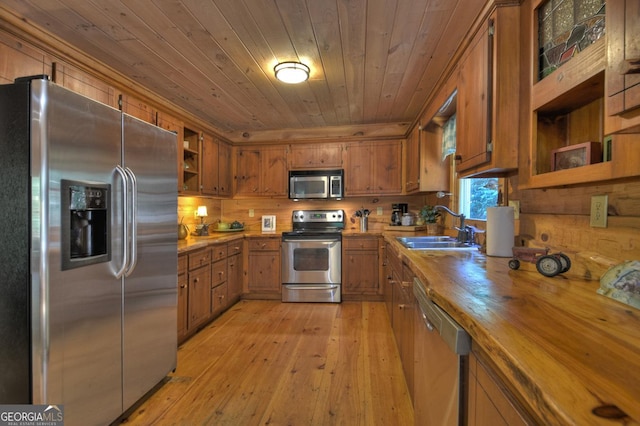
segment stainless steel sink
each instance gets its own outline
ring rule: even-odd
[[[396,237],[397,240],[406,248],[410,250],[430,250],[453,249],[469,249],[474,248],[474,246],[458,242],[455,238],[447,236],[419,236],[417,237]]]

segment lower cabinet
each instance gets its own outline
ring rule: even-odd
[[[346,296],[346,300],[349,300],[349,296],[355,296],[350,299],[358,298],[357,300],[371,299],[371,297],[362,297],[365,296],[374,296],[374,298],[380,300],[382,297],[382,288],[380,284],[378,267],[372,267],[379,264],[379,238],[376,236],[361,236],[343,236],[342,244],[343,248],[342,263],[342,295]]]
[[[272,299],[281,298],[281,241],[279,237],[258,237],[258,238],[248,238],[248,259],[247,278],[247,285],[248,293],[244,296],[248,297]]]
[[[211,272],[210,267],[211,251],[209,248],[198,250],[188,254],[188,260],[189,269],[188,276],[188,319],[187,326],[188,330],[192,330],[203,324],[209,319],[210,311],[210,292]]]
[[[227,291],[228,299],[228,305],[230,306],[240,300],[243,290],[243,270],[242,266],[243,256],[243,240],[239,239],[228,243],[227,250],[228,257],[227,260],[227,283],[228,287]]]
[[[242,294],[243,275],[242,266],[243,240],[239,239],[226,243],[218,243],[202,249],[197,249],[178,256],[178,302],[177,306],[178,342],[182,343],[204,325],[219,315],[239,300]]]
[[[188,257],[186,254],[178,256],[178,292],[177,315],[177,336],[179,342],[183,341],[187,335],[188,313],[188,274],[187,276],[188,268]]]
[[[514,426],[539,424],[528,415],[511,392],[506,387],[496,374],[482,353],[477,347],[472,347],[472,351],[469,356],[469,367],[467,397],[467,418],[469,426],[483,426],[487,425],[496,426]]]

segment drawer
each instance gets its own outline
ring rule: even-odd
[[[227,254],[228,256],[232,256],[236,254],[239,254],[243,252],[243,240],[241,239],[237,239],[239,240],[232,241],[227,244]]]
[[[211,247],[212,259],[214,261],[225,259],[227,256],[227,245],[225,244],[219,244]]]
[[[348,237],[343,239],[343,248],[347,250],[378,250],[378,238],[358,238],[356,237],[352,238]]]
[[[206,249],[204,250],[199,250],[188,254],[188,265],[189,271],[200,267],[209,265],[211,260],[211,249]]]
[[[249,239],[248,246],[250,251],[280,251],[280,239],[269,239]]]
[[[186,255],[182,255],[178,257],[178,267],[177,271],[178,275],[184,274],[187,272],[188,266],[188,256]]]
[[[227,262],[226,259],[212,263],[212,268],[211,283],[212,287],[216,286],[225,281],[226,281]]]

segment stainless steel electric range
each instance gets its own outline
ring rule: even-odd
[[[282,233],[282,302],[318,302],[341,303],[341,272],[342,238],[341,232],[344,228],[344,210],[297,210],[292,212],[292,231]]]

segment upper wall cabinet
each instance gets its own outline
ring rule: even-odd
[[[146,103],[128,94],[120,94],[119,101],[120,107],[123,112],[150,124],[157,125],[157,111],[152,107]]]
[[[530,34],[528,38],[530,56],[523,60],[522,77],[529,88],[530,106],[526,120],[531,125],[521,133],[522,150],[526,153],[521,159],[519,184],[521,188],[557,187],[567,185],[604,181],[639,175],[640,150],[635,149],[639,140],[637,134],[612,134],[622,130],[624,119],[617,117],[611,118],[606,109],[614,102],[604,92],[610,91],[609,82],[611,67],[607,65],[607,51],[612,41],[605,38],[605,9],[596,2],[592,17],[583,21],[575,22],[561,34],[547,34],[552,25],[546,25],[547,18],[557,11],[547,1],[530,0],[527,13],[523,13],[522,28]],[[614,30],[608,16],[619,16],[624,5],[624,1],[608,1],[606,7],[606,33]],[[545,38],[557,44],[544,43]],[[538,40],[545,44],[539,46]]]
[[[294,144],[290,145],[288,158],[290,169],[329,169],[342,167],[342,145],[337,143],[314,143],[312,144]]]
[[[345,195],[351,196],[356,195],[375,195],[398,194],[402,193],[402,140],[397,140],[383,141],[350,142],[345,145]]]
[[[608,41],[606,78],[607,82],[607,111],[609,115],[622,115],[640,107],[640,3],[636,0],[607,0],[607,37]],[[640,111],[636,111],[635,117],[640,116]],[[640,128],[639,123],[633,123]]]
[[[519,44],[520,34],[520,7],[511,5],[498,5],[480,26],[460,62],[457,101],[457,137],[456,157],[458,161],[457,169],[461,177],[479,176],[503,173],[517,169],[518,155],[517,137],[519,130],[520,48]]]
[[[442,85],[427,108],[419,123],[411,132],[406,142],[405,159],[406,168],[405,191],[408,194],[423,192],[449,191],[451,164],[450,157],[443,158],[443,128],[456,112],[457,105],[456,78],[458,72],[454,70],[451,76],[444,85]]]
[[[210,195],[224,197],[230,197],[231,195],[231,147],[226,143],[210,135],[205,133],[203,137],[202,148],[202,182],[201,191],[203,195]]]
[[[189,194],[199,194],[201,187],[201,158],[203,138],[203,132],[188,128],[185,126],[183,130],[182,163],[182,193]]]
[[[235,182],[236,187],[235,195],[239,197],[253,197],[257,196],[268,197],[287,197],[287,180],[288,176],[287,167],[287,145],[278,145],[276,146],[261,146],[241,147],[237,148]]]
[[[157,116],[157,126],[177,134],[177,153],[178,151],[177,159],[178,181],[178,192],[181,193],[185,190],[184,181],[183,183],[184,177],[180,171],[184,170],[183,161],[184,163],[183,152],[184,146],[183,139],[184,131],[183,122],[175,117],[159,110]]]
[[[118,100],[116,96],[114,88],[102,81],[66,63],[60,61],[52,63],[52,81],[72,91],[83,95],[87,97],[112,107],[118,107]]]

